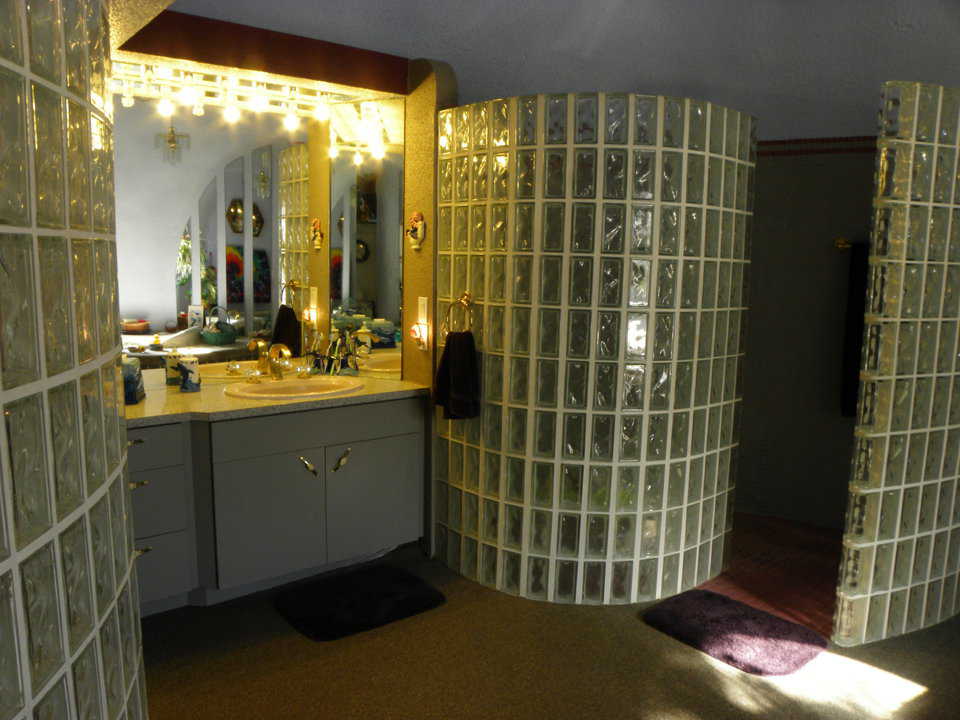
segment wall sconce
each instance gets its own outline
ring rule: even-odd
[[[319,314],[317,307],[306,307],[302,313],[302,320],[305,326],[314,331],[317,327]]]
[[[422,212],[416,211],[410,218],[406,233],[410,241],[411,248],[415,251],[421,251],[422,244],[425,239],[425,220]]]
[[[429,329],[427,323],[423,322],[419,322],[411,325],[410,330],[410,335],[419,349],[424,351],[428,349]]]

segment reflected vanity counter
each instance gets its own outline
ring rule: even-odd
[[[167,386],[163,369],[143,372],[146,397],[141,403],[126,407],[135,545],[143,553],[137,563],[144,616],[184,605],[208,605],[368,559],[424,536],[425,468],[429,388],[421,384],[360,375],[361,387],[346,393],[316,398],[258,399],[228,396],[224,390],[240,378],[203,380],[200,392],[182,394],[177,386]],[[271,380],[248,387],[270,386]]]

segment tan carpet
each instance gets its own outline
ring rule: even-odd
[[[333,643],[315,643],[294,632],[272,609],[270,592],[209,608],[184,608],[145,620],[144,639],[151,720],[334,719],[605,718],[791,718],[956,718],[960,700],[960,623],[958,619],[913,636],[829,655],[816,669],[780,683],[740,673],[651,629],[640,620],[641,606],[579,607],[532,602],[496,592],[454,575],[409,547],[392,554],[390,561],[415,571],[445,593],[449,601],[439,609]]]

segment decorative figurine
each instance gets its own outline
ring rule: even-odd
[[[418,211],[411,215],[406,233],[410,240],[411,248],[415,251],[420,251],[425,237],[425,220],[422,212]]]
[[[199,392],[201,382],[198,359],[194,356],[182,356],[176,367],[181,376],[180,389],[181,392]]]
[[[324,236],[321,229],[320,218],[313,218],[311,225],[311,239],[314,252],[322,250],[322,243]]]

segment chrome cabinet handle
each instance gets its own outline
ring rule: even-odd
[[[141,445],[145,443],[145,439],[141,437],[128,440],[127,444],[128,448],[137,445]]]
[[[135,559],[136,559],[154,550],[153,546],[144,546],[146,547],[135,549],[134,555]]]
[[[150,480],[142,480],[140,481],[128,481],[128,487],[130,491],[134,490],[139,489],[146,486],[150,484]]]
[[[343,454],[339,457],[335,464],[332,468],[332,472],[337,472],[347,464],[352,448],[347,448]]]
[[[304,456],[300,456],[299,459],[302,462],[305,469],[316,477],[320,476],[319,475],[316,466],[306,458]]]

